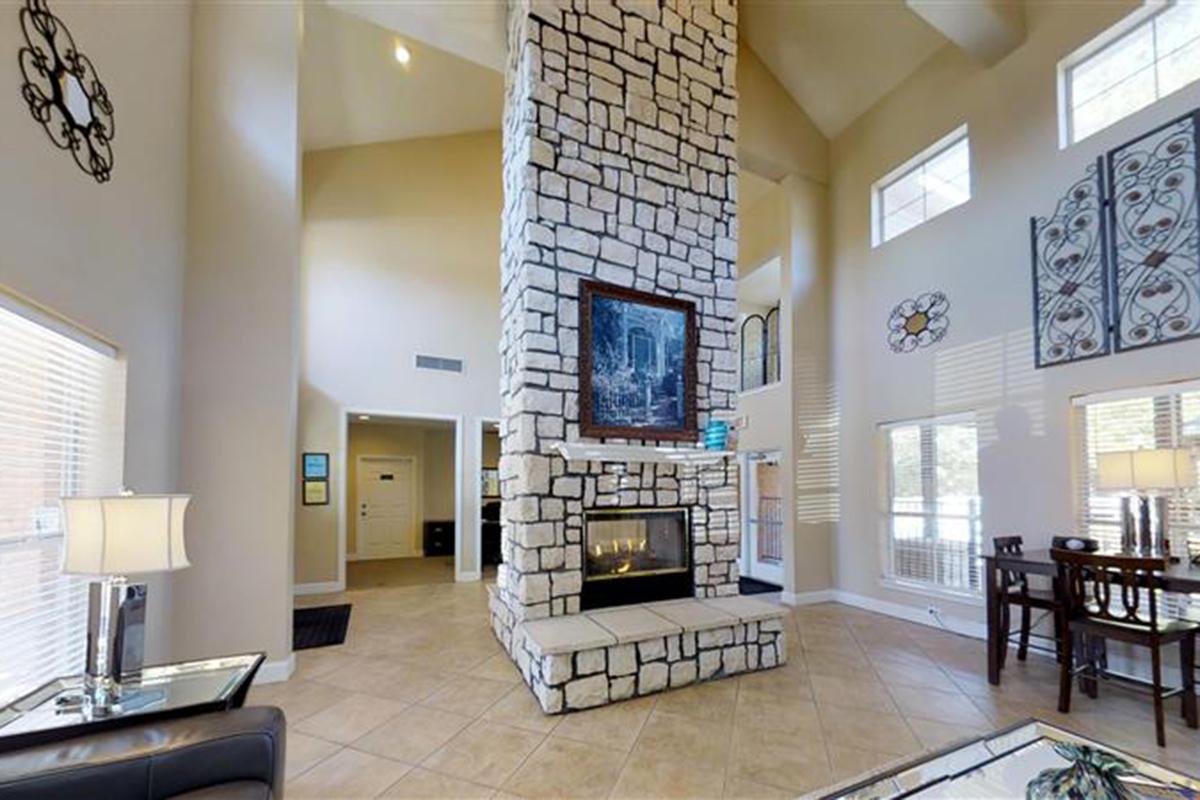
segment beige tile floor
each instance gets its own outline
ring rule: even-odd
[[[1053,663],[1033,657],[1024,665],[1011,658],[1000,688],[986,684],[983,643],[840,605],[803,606],[789,615],[790,659],[784,667],[564,716],[544,717],[488,629],[483,584],[450,584],[354,589],[342,595],[303,598],[304,605],[352,601],[354,609],[346,645],[298,652],[298,669],[291,681],[253,689],[250,702],[281,705],[289,720],[287,797],[292,798],[456,798],[489,797],[740,798],[791,797],[984,730],[1036,716],[1194,774],[1200,774],[1200,735],[1184,727],[1173,702],[1166,749],[1155,747],[1149,700],[1110,688],[1094,701],[1077,695],[1075,709],[1068,717],[1055,712],[1056,674]]]

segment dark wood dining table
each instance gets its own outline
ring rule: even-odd
[[[1009,554],[1001,553],[981,556],[985,563],[987,631],[987,666],[989,683],[997,686],[1000,682],[1000,656],[1007,644],[1006,632],[1000,630],[1002,591],[1000,576],[1001,571],[1006,569],[1030,574],[1057,576],[1057,566],[1048,548]],[[1200,566],[1191,565],[1186,558],[1180,562],[1170,563],[1161,573],[1164,591],[1182,593],[1200,593]]]

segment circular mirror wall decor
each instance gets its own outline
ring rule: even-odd
[[[949,307],[949,300],[943,292],[927,292],[914,299],[907,299],[900,303],[892,310],[888,323],[888,343],[893,352],[904,353],[933,344],[942,340],[948,331],[949,321],[947,314]]]
[[[66,25],[49,10],[46,0],[26,0],[19,14],[26,45],[19,51],[19,62],[23,77],[22,94],[34,119],[41,124],[52,142],[61,149],[69,151],[80,168],[101,183],[110,179],[113,162],[111,146],[115,133],[112,103],[91,62],[77,47]]]

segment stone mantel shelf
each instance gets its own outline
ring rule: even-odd
[[[717,463],[724,460],[736,457],[736,452],[727,450],[711,450],[695,447],[664,447],[578,442],[557,442],[554,447],[562,457],[569,461],[588,461],[630,463],[656,463],[701,465]]]

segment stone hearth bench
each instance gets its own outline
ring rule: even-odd
[[[783,620],[789,609],[763,600],[740,597],[677,600],[604,609],[525,622],[513,628],[512,656],[545,713],[551,714],[588,708],[749,671],[772,668],[786,662]]]

